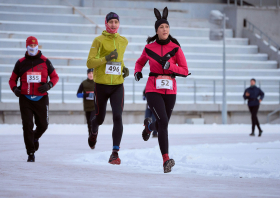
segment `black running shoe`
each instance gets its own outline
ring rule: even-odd
[[[36,152],[39,148],[39,139],[34,139],[34,144],[35,150]]]
[[[98,133],[96,135],[92,134],[89,135],[88,140],[88,144],[91,149],[94,149],[97,141],[97,137]]]
[[[152,120],[150,118],[146,118],[144,121],[144,125],[145,127],[142,133],[142,136],[144,141],[148,141],[148,140],[150,137],[150,135],[152,131],[150,131],[148,127],[151,122],[152,124]]]
[[[168,173],[171,172],[172,168],[175,164],[175,161],[172,159],[170,159],[166,161],[163,166],[164,173]]]
[[[256,135],[252,132],[252,133],[248,135],[252,136],[254,136]]]
[[[121,163],[121,161],[118,155],[118,152],[112,152],[111,156],[110,156],[108,164],[109,163],[115,165],[120,165]]]
[[[262,137],[261,136],[263,132],[264,131],[260,130],[259,133],[258,137]]]
[[[34,153],[30,153],[28,156],[28,158],[27,162],[35,162],[35,157]]]

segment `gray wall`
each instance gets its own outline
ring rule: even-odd
[[[194,118],[205,118],[205,124],[210,124],[214,123],[221,124],[222,120],[221,117],[221,113],[222,105],[218,104],[176,104],[171,118],[170,123],[175,124],[182,124],[186,123],[187,119]],[[85,124],[86,122],[84,112],[80,110],[82,109],[82,104],[50,104],[50,110],[49,115],[51,124],[70,124]],[[19,105],[14,103],[0,103],[0,124],[6,123],[7,124],[21,124],[21,119],[19,109]],[[247,105],[228,105],[228,124],[251,124],[251,119]],[[143,123],[144,116],[145,104],[125,104],[124,108],[123,117],[123,124]],[[259,119],[262,124],[266,123],[267,114],[280,107],[280,105],[261,105],[260,110],[258,115]],[[112,124],[112,114],[111,109],[109,104],[107,107],[107,114],[105,119],[104,124]],[[270,119],[273,120],[280,116],[277,114]]]
[[[262,6],[276,6],[277,4],[277,0],[262,0]],[[249,3],[255,6],[260,6],[260,0],[243,0],[246,1],[248,3]]]
[[[247,28],[243,28],[243,37],[244,37],[248,38],[251,45],[257,45],[259,47],[259,51],[260,53],[264,53],[268,54],[268,58],[271,60],[276,60],[278,63],[278,68],[280,68],[280,52],[278,52],[272,49],[271,48],[262,38],[256,36],[252,31]]]
[[[229,21],[227,21],[227,28],[232,28],[234,32],[234,36],[237,37],[242,37],[243,25],[244,18],[245,19],[246,19],[252,23],[257,27],[264,32],[269,36],[276,42],[280,45],[280,9],[267,9],[263,8],[243,7],[228,6],[224,8],[224,11],[229,18]]]

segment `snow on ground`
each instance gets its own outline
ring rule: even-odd
[[[244,144],[243,143],[233,144],[215,144],[211,145],[207,144],[187,146],[171,146],[170,148],[171,158],[175,159],[176,165],[173,169],[173,174],[184,174],[193,173],[210,176],[223,176],[255,178],[257,177],[262,178],[267,178],[280,179],[280,141],[275,141],[277,142]],[[134,171],[139,170],[144,173],[162,173],[162,157],[158,154],[159,146],[154,147],[156,148],[129,150],[126,150],[121,153],[122,159],[122,165],[130,168]],[[109,166],[108,162],[108,156],[112,153],[108,151],[94,154],[86,154],[76,161],[83,163],[88,163],[95,165]],[[278,153],[274,148],[279,149]],[[255,156],[251,154],[256,153]]]
[[[157,139],[151,138],[147,143],[142,140],[141,133],[143,126],[139,124],[125,125],[123,137],[119,154],[122,161],[121,166],[114,166],[107,163],[111,153],[112,143],[111,133],[112,125],[101,126],[96,147],[94,150],[89,149],[87,143],[87,130],[86,125],[61,125],[51,124],[48,130],[40,140],[40,148],[36,155],[36,163],[28,163],[23,141],[21,125],[0,125],[0,197],[126,197],[236,197],[279,197],[280,173],[280,125],[262,125],[264,132],[262,137],[249,137],[251,125],[169,125],[169,132],[170,156],[174,159],[176,164],[170,174],[164,174],[162,168],[162,160]]]

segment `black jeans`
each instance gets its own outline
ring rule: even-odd
[[[113,142],[113,146],[120,146],[120,144],[123,132],[122,114],[123,110],[124,102],[124,89],[123,84],[117,85],[105,85],[96,83],[95,86],[95,108],[96,114],[92,120],[92,132],[94,133],[98,132],[99,125],[102,125],[104,121],[106,113],[106,110],[108,99],[110,99],[110,103],[112,108],[113,118],[113,130],[112,134]]]
[[[24,140],[27,152],[27,154],[34,153],[35,153],[34,140],[35,139],[39,139],[47,129],[48,128],[49,120],[48,114],[49,106],[49,99],[47,95],[43,96],[39,101],[32,101],[27,98],[23,95],[20,95],[19,100],[23,129]],[[36,128],[34,132],[33,130],[34,124],[33,120],[33,116],[35,119]]]
[[[88,132],[90,135],[91,131],[91,121],[93,118],[95,114],[95,113],[94,109],[93,111],[85,111],[86,120],[87,120]]]
[[[151,110],[155,116],[156,118],[156,122],[154,122],[150,125],[150,129],[158,131],[158,140],[160,148],[162,155],[164,154],[168,154],[168,124],[176,101],[176,94],[161,94],[154,92],[147,92],[146,95],[148,104]]]
[[[259,105],[257,106],[248,106],[251,114],[252,126],[252,132],[253,134],[255,130],[255,126],[257,126],[260,132],[261,130],[258,119],[257,115],[259,107]]]

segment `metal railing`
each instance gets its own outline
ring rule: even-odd
[[[190,79],[190,83],[183,86],[188,88],[193,91],[189,98],[193,97],[193,104],[197,104],[203,101],[198,100],[198,97],[201,96],[199,89],[207,87],[206,96],[204,97],[211,97],[204,101],[210,103],[217,104],[217,96],[219,96],[222,91],[217,91],[217,85],[220,80],[211,80],[209,79],[207,84],[203,83],[202,85],[199,80],[195,79]],[[73,97],[76,93],[80,84],[86,77],[78,76],[72,76],[70,77],[60,77],[58,84],[50,91],[55,91],[56,91],[56,95],[62,94],[61,95],[58,100],[62,102],[58,103],[67,103],[69,100],[69,94]],[[137,102],[137,96],[140,100],[143,97],[138,97],[140,92],[136,90],[136,86],[137,86],[134,78],[130,78],[125,81],[124,86],[133,91],[128,94],[124,94],[132,99],[128,101],[130,101],[134,104],[139,102],[139,100]],[[6,86],[5,92],[3,92],[3,88],[2,88],[4,84],[8,85],[8,76],[0,76],[0,102],[2,102],[3,97],[3,93],[11,92],[10,91],[10,87]],[[76,89],[71,89],[70,92],[74,92],[70,94],[69,92],[69,87],[67,91],[67,86],[69,86],[69,83],[73,83],[77,84]],[[276,89],[278,89],[279,103],[280,105],[280,80]],[[182,90],[177,93],[190,93],[190,91],[182,91]],[[242,91],[247,88],[246,81],[244,81],[244,88]],[[240,105],[242,102],[242,98],[243,92],[240,96]],[[142,88],[141,86],[141,95],[145,85],[144,83]],[[259,81],[258,85],[259,87],[263,86]],[[183,100],[178,100],[178,102],[184,102]],[[242,85],[242,80],[238,86]],[[192,101],[186,100],[185,102],[190,102]],[[51,92],[50,95],[54,95]],[[182,85],[181,83],[177,85]],[[244,99],[244,104],[246,102]],[[3,81],[5,78],[5,82]],[[222,87],[218,87],[219,89]],[[230,102],[227,103],[230,104]],[[211,85],[212,82],[212,87]]]
[[[270,123],[270,117],[275,114],[279,112],[280,112],[280,109],[280,108],[278,109],[277,109],[267,115],[267,123]],[[279,119],[280,117],[280,113],[279,114]]]
[[[245,4],[243,0],[234,0],[234,3],[233,3],[236,7],[239,3],[239,6],[245,6]],[[279,8],[280,4],[280,0],[275,0],[275,4],[276,8],[278,8],[279,10],[280,6]],[[258,3],[259,4],[254,6],[258,6],[261,7],[263,6],[263,2],[265,2],[265,0],[259,0]],[[230,5],[232,1],[232,0],[227,0],[227,4]]]
[[[277,43],[261,30],[258,28],[253,24],[247,20],[246,21],[246,25],[250,31],[251,30],[253,33],[257,33],[261,38],[262,39],[267,42],[269,46],[273,46],[275,49],[276,47],[276,49],[278,53],[280,49],[280,45]]]

